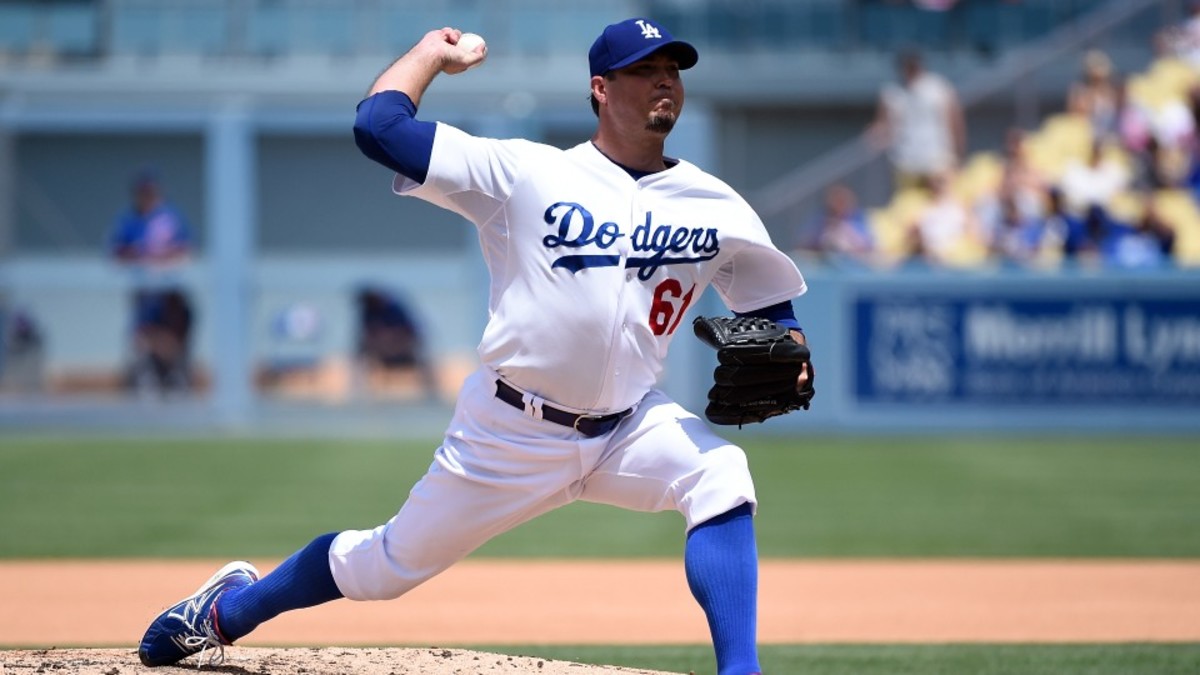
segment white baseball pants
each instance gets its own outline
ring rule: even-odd
[[[566,427],[534,417],[494,397],[496,374],[485,367],[466,380],[444,441],[427,473],[412,489],[402,509],[386,523],[372,530],[340,532],[330,547],[330,563],[335,582],[345,597],[355,600],[389,599],[398,597],[451,566],[490,539],[544,513],[577,500],[612,505],[636,511],[651,512],[673,509],[683,513],[688,529],[746,502],[757,503],[744,451],[715,435],[704,422],[657,390],[650,391],[629,415],[608,435],[589,439]]]

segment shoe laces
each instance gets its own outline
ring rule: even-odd
[[[207,666],[218,666],[224,663],[225,659],[224,645],[217,633],[211,621],[205,621],[198,627],[202,633],[184,638],[184,645],[191,649],[199,648],[198,656],[197,669]]]

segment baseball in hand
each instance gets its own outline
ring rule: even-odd
[[[484,39],[478,34],[468,32],[462,34],[457,43],[458,47],[466,51],[475,51],[480,45],[484,45],[486,54],[486,44]]]

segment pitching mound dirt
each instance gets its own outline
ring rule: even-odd
[[[235,647],[227,650],[225,663],[205,668],[203,672],[234,673],[241,675],[411,675],[672,675],[662,672],[607,666],[599,666],[533,657],[504,655],[457,649],[427,648],[422,649],[376,648],[304,648],[276,649]],[[53,649],[47,650],[0,651],[0,675],[31,675],[43,673],[58,675],[122,675],[133,673],[161,675],[196,673],[196,658],[190,658],[177,667],[147,668],[141,665],[134,651],[129,649]]]

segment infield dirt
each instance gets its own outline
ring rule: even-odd
[[[294,648],[290,649],[238,648],[223,665],[214,667],[209,671],[255,675],[515,675],[672,675],[655,671],[589,665],[534,657],[514,656],[458,649],[340,648]],[[191,658],[179,667],[142,668],[132,649],[72,649],[0,652],[0,673],[53,673],[118,675],[122,673],[154,673],[160,675],[196,673],[195,661]]]
[[[400,599],[386,602],[357,603],[342,601],[282,615],[230,649],[223,672],[260,674],[489,675],[493,673],[599,675],[648,672],[479,653],[442,646],[477,644],[705,644],[709,639],[703,616],[692,600],[678,561],[622,561],[467,560]],[[766,560],[761,567],[759,636],[763,643],[1129,642],[1200,641],[1200,561],[798,561]],[[225,561],[138,561],[0,561],[0,646],[73,648],[0,652],[0,674],[172,672],[141,668],[132,650],[150,618],[189,592]],[[379,645],[421,645],[415,649],[374,649]],[[253,561],[265,572],[273,565]],[[84,646],[120,648],[79,650]]]

